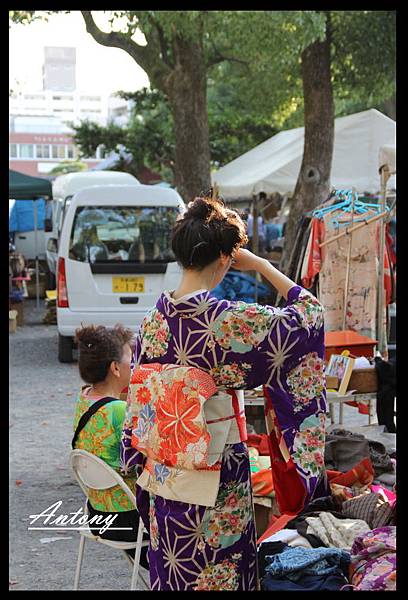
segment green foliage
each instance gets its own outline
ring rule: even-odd
[[[117,95],[132,102],[133,106],[129,123],[125,129],[110,122],[106,128],[89,121],[84,121],[78,126],[72,126],[75,132],[75,142],[79,147],[82,156],[92,156],[100,144],[104,145],[106,152],[117,151],[120,144],[133,155],[132,171],[136,173],[142,166],[146,166],[156,172],[160,173],[164,180],[173,182],[175,162],[174,149],[174,134],[171,113],[164,94],[158,91],[145,88],[134,93],[119,92]],[[254,118],[239,112],[233,104],[228,104],[228,98],[223,95],[223,88],[219,89],[210,88],[209,99],[209,116],[211,159],[212,167],[217,168],[235,158],[276,133],[277,129],[265,118]]]
[[[338,100],[368,101],[370,104],[379,103],[392,96],[395,91],[396,61],[396,11],[333,11],[332,16],[333,33],[332,54],[332,68],[334,93]]]
[[[87,170],[87,165],[80,161],[70,161],[62,161],[55,167],[50,171],[49,175],[59,175],[76,172]]]
[[[79,148],[81,158],[88,158],[94,156],[97,148],[103,144],[107,153],[117,149],[117,146],[124,143],[124,130],[120,127],[114,124],[110,124],[106,127],[102,126],[95,122],[86,119],[79,125],[69,124],[75,133],[75,141]]]
[[[303,92],[300,65],[302,51],[313,42],[325,38],[326,13],[321,11],[109,11],[112,30],[121,31],[131,38],[138,29],[144,33],[148,44],[159,45],[161,60],[174,64],[174,38],[195,39],[203,46],[208,69],[208,113],[212,167],[219,167],[282,129],[303,126]],[[332,72],[336,117],[373,107],[382,108],[382,103],[395,93],[395,11],[331,11],[332,45]],[[133,100],[133,110],[129,126],[124,129],[113,124],[103,127],[87,121],[75,128],[77,142],[84,156],[92,155],[98,145],[103,143],[108,152],[122,145],[134,156],[135,169],[143,164],[160,173],[166,180],[174,180],[174,141],[173,122],[166,95],[154,89],[123,95]],[[44,14],[37,11],[9,11],[13,22],[28,23]]]
[[[9,10],[9,21],[16,24],[21,24],[26,25],[30,23],[35,20],[42,19],[44,18],[40,15],[38,15],[38,11],[17,11]]]

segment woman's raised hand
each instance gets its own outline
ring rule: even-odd
[[[248,271],[252,270],[259,271],[263,262],[263,259],[255,255],[255,254],[248,250],[240,248],[233,256],[233,261],[232,266],[237,269],[241,271]]]

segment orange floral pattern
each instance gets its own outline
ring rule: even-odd
[[[162,484],[170,475],[170,471],[164,467],[177,467],[189,469],[202,468],[207,465],[210,437],[202,409],[205,400],[218,390],[211,376],[191,367],[169,367],[155,364],[136,366],[133,371],[129,387],[128,402],[128,418],[132,424],[132,446],[136,448],[150,458],[160,463],[154,473],[154,477]]]
[[[167,394],[157,408],[158,428],[161,438],[169,437],[171,445],[178,450],[185,451],[187,444],[196,442],[201,436],[202,428],[193,422],[200,412],[201,408],[200,402],[194,397],[186,396],[183,392],[184,382],[179,381],[174,383],[172,387],[167,389]]]

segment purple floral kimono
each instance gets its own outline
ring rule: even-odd
[[[143,321],[136,345],[134,364],[156,363],[192,366],[208,372],[213,378],[220,391],[250,389],[263,385],[265,396],[265,415],[270,444],[275,490],[282,511],[301,510],[305,502],[313,498],[319,483],[324,480],[325,398],[323,308],[314,296],[299,286],[290,288],[287,304],[284,308],[219,300],[206,290],[174,300],[168,292],[162,293],[155,307]],[[138,508],[150,534],[149,563],[152,590],[235,590],[252,591],[257,589],[256,540],[248,453],[245,442],[226,445],[222,458],[219,492],[214,507],[169,500],[137,487]],[[129,412],[124,425],[121,452],[121,468],[126,475],[135,468],[140,475],[146,458],[131,445],[132,421]],[[330,493],[327,488],[321,495]]]

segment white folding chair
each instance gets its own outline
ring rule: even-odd
[[[88,501],[88,492],[87,488],[102,490],[118,485],[122,488],[136,508],[136,500],[135,496],[120,475],[105,462],[98,457],[84,450],[76,449],[71,451],[70,456],[70,465],[74,475],[85,495]],[[126,557],[132,565],[133,569],[130,589],[135,591],[139,573],[141,547],[149,545],[147,541],[143,541],[143,534],[146,530],[140,517],[137,538],[136,542],[115,541],[104,539],[93,534],[88,526],[80,530],[80,539],[79,552],[76,570],[74,586],[75,591],[79,589],[79,582],[85,543],[85,539],[89,539],[123,551],[134,548],[135,550],[135,556],[134,561],[124,552]],[[140,577],[144,584],[149,587],[147,583],[141,575]],[[88,513],[87,508],[87,504],[85,501],[85,512]]]

